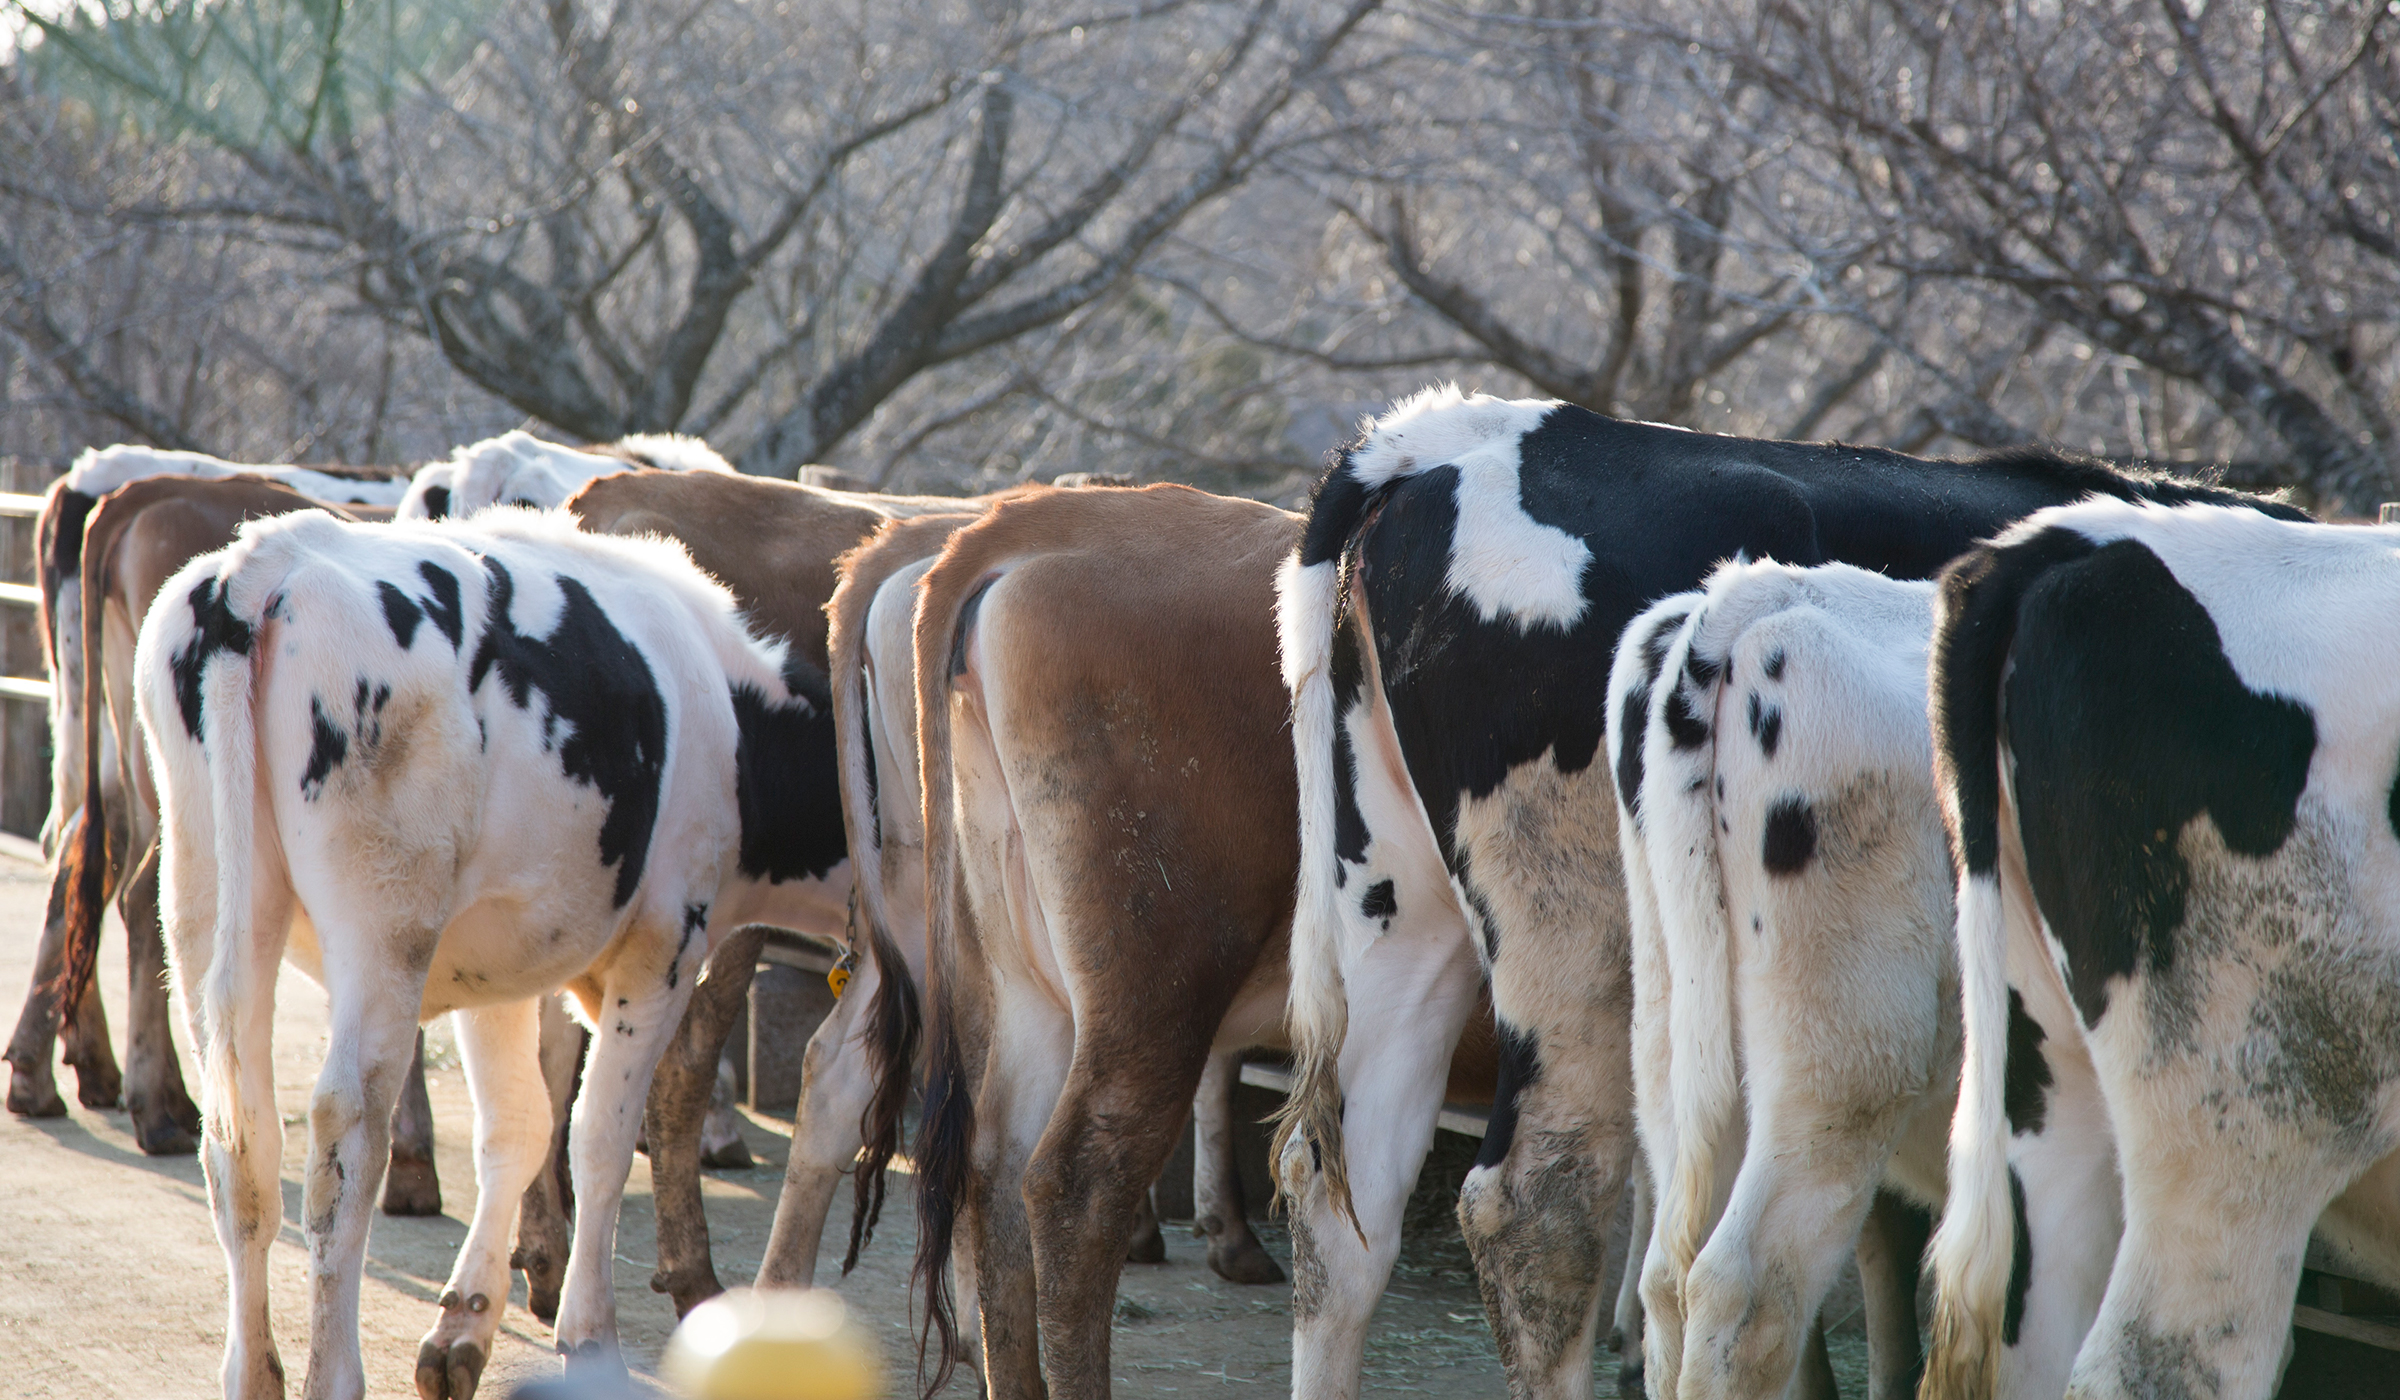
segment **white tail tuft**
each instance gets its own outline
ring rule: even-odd
[[[1963,874],[1959,883],[1958,926],[1965,1042],[1960,1091],[1951,1131],[1947,1204],[1928,1253],[1936,1287],[1926,1371],[1920,1394],[1923,1400],[1977,1400],[1996,1393],[2009,1274],[2013,1263],[2014,1225],[2008,1186],[2008,1127],[2004,1099],[2008,1025],[2004,904],[1998,874]]]

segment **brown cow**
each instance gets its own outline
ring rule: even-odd
[[[973,514],[945,514],[892,522],[841,562],[841,581],[829,606],[833,696],[845,822],[850,833],[855,890],[851,974],[844,997],[812,1038],[785,1185],[759,1278],[762,1287],[812,1284],[825,1218],[842,1176],[852,1175],[858,1198],[845,1270],[852,1265],[881,1202],[882,1172],[895,1146],[911,1076],[877,1074],[883,1066],[910,1063],[916,1038],[917,1010],[913,988],[923,982],[925,917],[913,655],[913,619],[917,585],[951,535],[978,518]],[[1229,1098],[1238,1072],[1238,1051],[1214,1056],[1194,1103],[1200,1150],[1195,1159],[1195,1203],[1211,1269],[1232,1282],[1277,1283],[1284,1276],[1250,1232],[1234,1167]],[[1154,1210],[1139,1211],[1125,1255],[1129,1262],[1163,1262],[1167,1252]],[[884,964],[905,968],[905,976],[885,979]],[[863,1143],[867,1160],[852,1171]]]
[[[1118,1261],[1141,1195],[1169,1156],[1212,1050],[1276,1042],[1281,1032],[1297,847],[1295,782],[1285,749],[1272,576],[1300,536],[1297,517],[1254,503],[1158,485],[1140,490],[1039,491],[1002,503],[953,538],[924,580],[915,629],[929,924],[927,1103],[918,1147],[920,1248],[916,1267],[942,1353],[937,1389],[960,1351],[944,1274],[963,1222],[960,1286],[979,1313],[988,1391],[996,1398],[1105,1396]]]

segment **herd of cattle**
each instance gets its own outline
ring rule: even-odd
[[[720,1051],[770,927],[838,953],[836,1008],[814,1034],[762,1286],[808,1285],[842,1179],[856,1192],[848,1260],[869,1242],[911,1097],[928,1383],[966,1363],[994,1398],[1105,1397],[1118,1268],[1154,1245],[1148,1191],[1196,1114],[1199,1221],[1219,1274],[1273,1282],[1232,1169],[1228,1095],[1245,1050],[1293,1056],[1274,1163],[1291,1230],[1294,1395],[1355,1398],[1369,1326],[1443,1099],[1480,1077],[1491,1126],[1457,1207],[1513,1394],[1584,1398],[1605,1303],[1637,1386],[1682,1399],[1829,1394],[1820,1310],[1847,1256],[1861,1266],[1875,1397],[2269,1396],[2311,1234],[2364,1276],[2400,1285],[2400,604],[2400,530],[2315,523],[2287,504],[2042,453],[1928,461],[1871,449],[1742,440],[1437,389],[1395,406],[1333,460],[1305,516],[1174,486],[1055,485],[966,499],[863,494],[738,476],[694,440],[642,437],[578,453],[511,433],[403,478],[114,448],[87,454],[53,490],[40,526],[44,617],[55,695],[54,888],[34,987],[10,1048],[12,1111],[62,1112],[50,1060],[62,1048],[86,1104],[126,1103],[145,1151],[200,1152],[230,1277],[225,1393],[281,1396],[265,1269],[283,1209],[269,1028],[280,961],[327,989],[332,1031],[308,1112],[302,1219],[310,1250],[308,1395],[363,1394],[357,1306],[370,1211],[435,1209],[418,1025],[451,1011],[477,1120],[475,1213],[413,1377],[426,1398],[474,1393],[518,1268],[570,1365],[618,1366],[611,1270],[617,1207],[640,1136],[658,1192],[659,1287],[683,1310],[717,1291],[698,1181]],[[120,1079],[92,981],[102,907],[114,899],[131,935],[133,1027]],[[1629,1193],[1638,1247],[1619,1296],[1602,1298],[1605,1241]],[[170,981],[199,1054],[195,1108],[168,1037]],[[1936,1284],[1928,1350],[1915,1313],[1920,1253]]]

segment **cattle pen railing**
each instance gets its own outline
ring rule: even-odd
[[[0,671],[34,674],[0,674],[0,703],[0,721],[0,818],[0,850],[40,858],[26,843],[45,821],[49,799],[48,710],[53,685],[40,677],[48,670],[39,646],[41,594],[37,584],[17,580],[36,572],[38,543],[33,524],[44,508],[44,495],[0,490],[0,572],[7,575],[0,588]],[[0,462],[15,469],[0,480],[12,485],[14,472],[38,472],[47,478],[56,469]]]

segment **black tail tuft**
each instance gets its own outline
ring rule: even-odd
[[[853,1269],[879,1218],[888,1165],[897,1150],[921,1034],[919,996],[902,954],[887,930],[877,925],[866,929],[880,975],[867,1026],[867,1041],[877,1087],[861,1119],[862,1153],[854,1178],[854,1211],[850,1240],[841,1270],[846,1277]]]
[[[975,1126],[973,1102],[962,1064],[963,1055],[954,1024],[938,1014],[930,1038],[924,1114],[916,1149],[919,1242],[913,1281],[923,1288],[927,1301],[927,1319],[919,1335],[919,1378],[922,1395],[929,1398],[949,1381],[962,1354],[948,1272],[959,1208],[969,1183]],[[938,1336],[939,1359],[929,1384],[925,1378],[925,1357]]]

